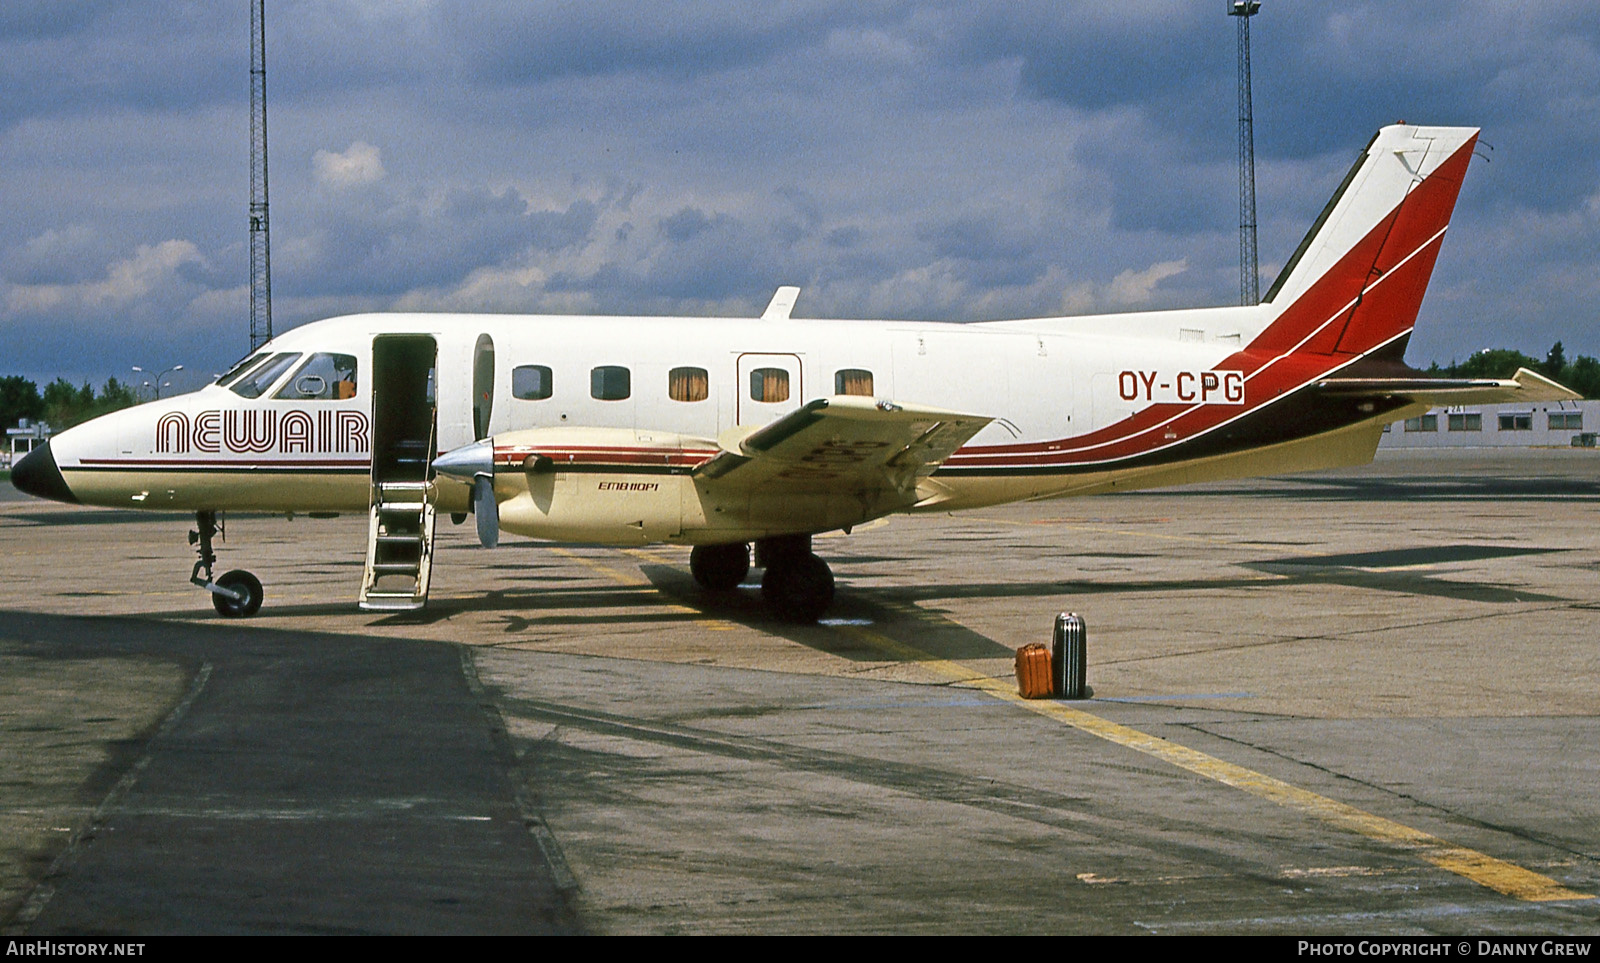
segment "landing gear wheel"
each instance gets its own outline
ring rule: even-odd
[[[690,560],[690,570],[696,582],[702,587],[711,591],[728,591],[737,587],[748,574],[750,567],[750,546],[746,543],[698,546],[692,549]]]
[[[235,599],[219,594],[212,593],[213,604],[219,614],[228,618],[246,618],[255,615],[261,607],[264,597],[262,583],[250,572],[242,570],[234,570],[226,573],[216,580],[216,585],[241,594],[243,598]]]
[[[814,623],[830,605],[834,595],[834,579],[828,565],[814,554],[805,553],[783,556],[769,561],[762,583],[763,597],[776,615],[784,620],[804,624]]]

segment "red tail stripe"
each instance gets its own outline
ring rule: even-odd
[[[1220,370],[1239,370],[1246,374],[1245,406],[1154,404],[1117,423],[1081,436],[1036,443],[962,448],[945,463],[950,467],[1061,464],[1107,461],[1148,452],[1187,439],[1238,418],[1330,373],[1412,329],[1475,142],[1473,137],[1459,149],[1294,302],[1248,346],[1215,366]]]

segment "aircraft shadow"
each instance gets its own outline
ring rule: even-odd
[[[1240,563],[1239,568],[1274,577],[1265,581],[1257,575],[1222,575],[1202,578],[1099,581],[1073,579],[893,586],[857,586],[842,578],[833,606],[819,625],[797,625],[772,618],[754,581],[728,593],[703,590],[683,568],[651,562],[639,567],[648,584],[562,588],[548,583],[570,577],[535,571],[522,576],[523,581],[543,583],[461,597],[434,597],[424,610],[373,616],[370,627],[425,626],[469,614],[496,614],[506,635],[617,625],[683,626],[706,620],[730,622],[840,658],[862,662],[895,661],[890,653],[837,626],[859,625],[932,657],[958,661],[1009,657],[1021,640],[996,640],[939,617],[928,604],[946,600],[1054,598],[1276,589],[1286,586],[1336,586],[1492,604],[1574,601],[1517,586],[1451,579],[1416,567],[1558,552],[1566,549],[1459,544],[1270,559]],[[270,624],[275,619],[349,614],[354,603],[347,597],[319,603],[267,605],[254,622]],[[147,614],[144,618],[188,622],[213,620],[208,610],[198,605]]]
[[[1507,499],[1521,501],[1600,502],[1600,483],[1572,478],[1477,477],[1465,475],[1440,475],[1397,478],[1309,478],[1281,477],[1272,479],[1275,485],[1233,485],[1184,489],[1171,489],[1126,493],[1123,498],[1158,497],[1247,497],[1253,499],[1285,499],[1309,502],[1471,502]]]

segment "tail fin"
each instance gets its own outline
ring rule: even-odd
[[[1303,351],[1329,355],[1360,356],[1389,345],[1397,360],[1415,321],[1477,137],[1477,129],[1397,125],[1383,128],[1367,147],[1263,300],[1279,310],[1274,320],[1252,341],[1251,348],[1276,354]]]

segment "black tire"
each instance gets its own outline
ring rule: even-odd
[[[691,551],[690,568],[695,581],[702,587],[710,591],[729,591],[738,587],[750,571],[750,547],[746,542],[725,545],[697,546]]]
[[[227,618],[247,618],[257,614],[265,596],[261,582],[250,572],[242,570],[234,570],[226,573],[216,580],[217,586],[244,594],[243,598],[237,600],[212,592],[213,605],[219,614]]]
[[[814,623],[832,602],[835,588],[832,573],[826,563],[813,554],[805,553],[781,557],[769,561],[762,584],[763,596],[775,615],[784,620],[804,624]]]

